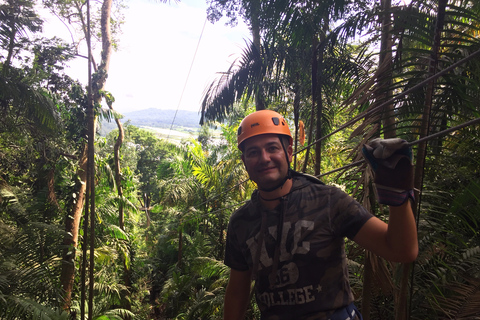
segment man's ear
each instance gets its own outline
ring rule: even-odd
[[[245,158],[244,160],[244,155],[242,152],[241,159],[246,169]]]
[[[291,163],[293,159],[293,148],[291,144],[287,147],[287,152],[289,163]]]

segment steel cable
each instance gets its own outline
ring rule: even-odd
[[[420,88],[431,81],[436,79],[472,59],[480,54],[480,49],[446,68],[420,82],[411,88],[401,93],[389,100],[359,115],[348,121],[338,128],[313,142],[308,145],[294,154],[298,154],[303,151],[348,127],[362,119],[378,111],[384,107]],[[462,124],[442,131],[408,143],[412,146],[422,142],[430,140],[435,138],[480,122],[480,118],[476,118],[476,119],[468,121]],[[316,176],[318,178],[353,167],[357,166],[366,161],[362,159],[344,166]],[[209,198],[200,203],[199,206],[203,205],[217,198],[248,181],[250,179],[245,179],[224,191]]]
[[[480,117],[472,120],[465,122],[457,126],[449,128],[434,134],[429,135],[417,140],[408,143],[408,146],[412,146],[423,142],[431,140],[435,138],[440,137],[452,132],[456,131],[465,127],[480,123]],[[316,176],[318,178],[340,171],[353,167],[358,166],[366,161],[362,159],[344,166],[327,172]]]

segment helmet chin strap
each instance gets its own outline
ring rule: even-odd
[[[290,164],[288,158],[287,150],[286,149],[283,142],[282,137],[281,135],[278,135],[279,139],[283,149],[288,167],[287,175],[285,177],[280,183],[273,187],[269,188],[259,188],[261,187],[257,188],[262,191],[269,192],[273,191],[277,189],[282,188],[286,181],[292,177],[291,173]]]
[[[257,188],[262,191],[269,192],[273,191],[277,189],[282,188],[285,183],[290,177],[290,170],[289,168],[287,176],[281,182],[275,186],[270,188],[259,188],[261,187]]]

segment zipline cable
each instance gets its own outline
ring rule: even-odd
[[[422,142],[431,140],[438,137],[443,136],[454,131],[456,131],[469,126],[480,123],[480,117],[472,120],[468,121],[454,127],[452,127],[436,133],[408,143],[409,146],[413,146]],[[366,161],[362,159],[344,166],[340,167],[319,175],[314,176],[319,178],[327,175],[354,167],[359,166]],[[221,196],[225,194],[231,190],[247,182],[250,179],[246,179],[239,182],[233,186],[205,200],[197,206],[201,206],[216,199]]]
[[[207,20],[207,18],[206,17],[200,35],[192,60],[182,91],[173,119],[166,140],[168,140],[174,124],[176,119],[177,114],[182,101],[185,90],[192,70],[201,40],[203,35]]]
[[[295,155],[318,143],[348,127],[365,117],[377,111],[387,105],[392,103],[418,89],[433,80],[441,76],[455,68],[467,62],[480,54],[480,49],[455,63],[432,76],[431,76],[409,89],[399,94],[393,98],[355,117],[330,133],[311,143],[302,149],[294,153]],[[418,140],[411,142],[412,145],[437,137],[473,124],[478,122],[478,118],[460,125],[437,133],[433,135],[424,137]],[[232,187],[203,201],[200,205],[205,204],[217,198],[248,181],[250,179],[245,179]],[[350,164],[316,176],[317,178],[362,164],[365,160],[360,160]]]
[[[477,118],[463,123],[454,127],[449,128],[434,134],[429,135],[417,140],[408,143],[408,146],[412,146],[423,142],[431,140],[435,138],[443,136],[447,134],[458,130],[475,124],[480,123],[480,118]],[[362,159],[344,166],[316,176],[318,178],[340,171],[353,167],[358,166],[366,161]]]
[[[368,116],[376,112],[382,108],[409,94],[433,80],[434,80],[470,60],[480,54],[480,49],[460,60],[455,63],[432,76],[431,76],[417,84],[411,88],[399,94],[393,98],[359,115],[358,115],[335,130],[328,134],[311,143],[302,149],[296,152],[295,154],[299,153],[335,134],[357,122],[363,118]]]

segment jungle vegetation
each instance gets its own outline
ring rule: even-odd
[[[115,108],[114,94],[105,91],[110,58],[120,36],[122,4],[108,0],[92,2],[77,0],[1,0],[0,13],[0,319],[221,319],[223,299],[229,271],[223,262],[226,229],[231,213],[248,199],[255,187],[245,173],[236,144],[236,129],[243,116],[258,109],[273,109],[285,115],[295,136],[295,157],[292,168],[318,177],[345,190],[381,219],[388,220],[388,210],[375,203],[371,172],[361,160],[360,147],[372,138],[400,137],[413,143],[415,170],[415,209],[421,253],[413,264],[395,264],[383,260],[347,241],[351,285],[364,319],[480,319],[480,104],[480,3],[473,0],[414,0],[409,3],[388,0],[376,1],[208,0],[208,18],[215,23],[224,15],[232,26],[242,18],[252,30],[252,42],[246,42],[242,57],[207,88],[200,110],[202,127],[199,137],[173,144],[127,122],[123,125]],[[44,7],[79,31],[78,42],[69,43],[57,38],[44,38],[39,7]],[[79,42],[87,40],[102,50],[89,49],[89,82],[86,86],[72,79],[64,68],[76,54]],[[118,128],[103,138],[95,132],[99,118],[116,124]],[[253,300],[248,309],[248,319],[260,319]],[[221,130],[221,140],[212,136],[212,127]]]

